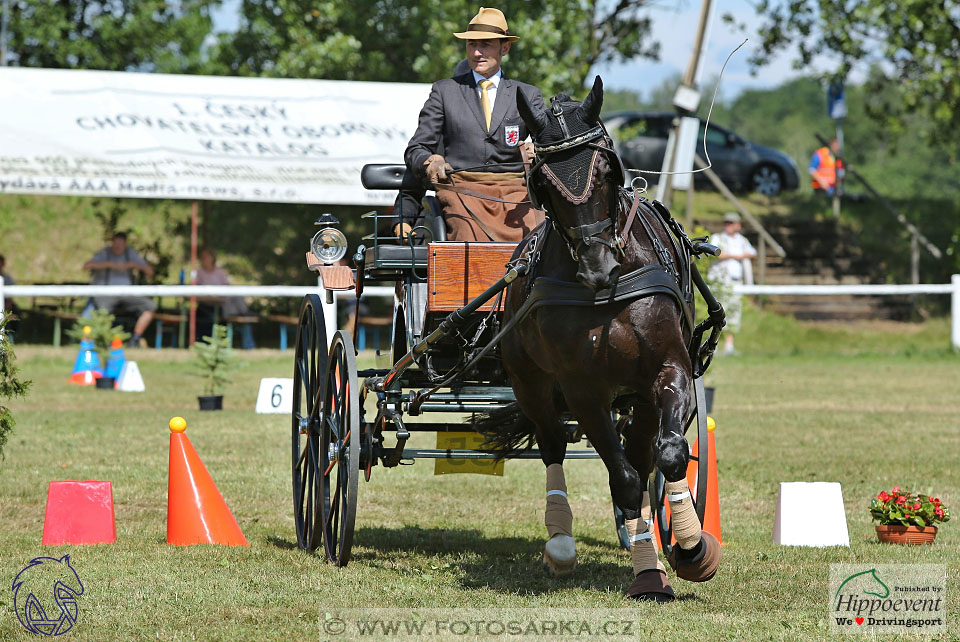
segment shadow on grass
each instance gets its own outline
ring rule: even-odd
[[[293,541],[272,535],[266,538],[268,543],[278,548],[285,550],[294,550],[298,549],[298,545],[296,541]]]
[[[546,594],[565,589],[580,589],[624,593],[633,579],[627,556],[620,562],[605,561],[606,555],[596,550],[595,546],[610,549],[609,543],[586,537],[582,543],[590,552],[580,550],[577,569],[569,578],[552,578],[542,567],[541,558],[544,540],[539,538],[515,537],[489,537],[474,529],[425,529],[414,525],[399,528],[367,527],[357,529],[354,540],[353,561],[371,563],[413,553],[427,558],[437,556],[454,558],[444,566],[459,576],[458,581],[465,588],[534,595]],[[677,595],[680,601],[699,600],[694,594]]]

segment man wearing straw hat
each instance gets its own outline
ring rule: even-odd
[[[481,8],[464,31],[453,35],[465,42],[469,71],[434,83],[429,96],[420,113],[418,126],[404,154],[406,166],[435,188],[449,230],[448,239],[463,241],[519,241],[542,220],[543,214],[526,203],[516,204],[527,199],[520,148],[527,137],[527,129],[516,107],[517,91],[523,92],[532,107],[545,109],[542,96],[537,87],[505,77],[501,70],[501,61],[518,37],[509,33],[506,19],[499,9]],[[411,226],[402,220],[394,228],[398,235],[405,237]],[[471,196],[469,192],[512,202],[507,204]],[[458,191],[450,190],[446,186],[458,186]]]

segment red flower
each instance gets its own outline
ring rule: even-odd
[[[901,486],[897,485],[893,487],[891,492],[894,494],[896,494],[900,491],[900,487]]]
[[[901,505],[905,503],[906,499],[904,496],[901,496],[897,498],[895,503],[899,505]]]
[[[936,516],[942,518],[944,515],[944,509],[937,507],[934,512]]]
[[[934,503],[934,504],[938,506],[942,503],[941,502],[938,498],[930,498],[930,501]]]
[[[919,503],[914,503],[913,507],[915,510],[919,510],[921,508],[921,504]]]
[[[885,502],[890,499],[890,495],[885,492],[886,491],[882,491],[878,494],[877,498],[881,501]]]

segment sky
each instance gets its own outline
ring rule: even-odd
[[[789,56],[782,55],[752,75],[747,61],[760,43],[755,30],[762,24],[750,0],[714,0],[715,9],[703,64],[702,80],[706,82],[719,74],[725,58],[747,37],[748,41],[731,59],[724,74],[719,95],[726,100],[732,99],[745,89],[770,88],[803,74],[793,69]],[[660,58],[658,62],[638,60],[595,68],[593,72],[602,75],[605,87],[632,90],[644,95],[670,77],[685,72],[692,51],[701,5],[700,0],[662,0],[648,10],[652,19],[654,36],[660,43]],[[218,31],[229,31],[237,29],[239,18],[239,0],[225,0],[220,9],[214,12],[214,22]],[[720,16],[731,13],[738,23],[747,24],[747,30],[743,32],[723,22]],[[820,61],[821,68],[828,63]]]

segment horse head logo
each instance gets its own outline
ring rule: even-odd
[[[70,564],[70,556],[65,554],[62,558],[42,557],[34,558],[29,565],[20,571],[13,582],[14,604],[18,619],[23,627],[33,633],[48,636],[58,636],[70,630],[76,623],[79,611],[77,601],[77,597],[83,594],[84,590],[81,580]]]
[[[890,594],[889,588],[877,575],[876,569],[874,568],[849,576],[840,586],[835,595],[835,599],[839,596],[842,589],[849,584],[848,590],[878,597],[882,599],[887,598]]]

